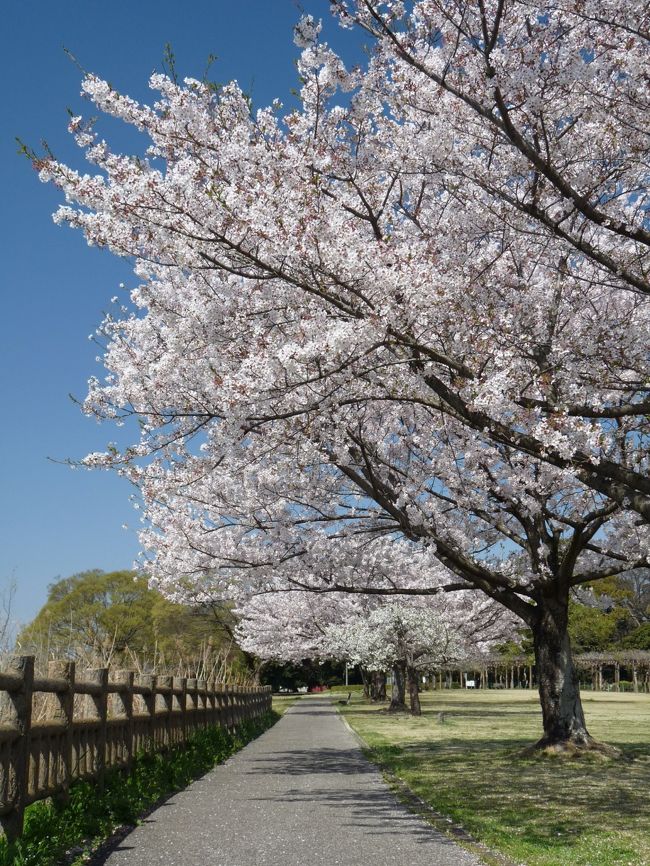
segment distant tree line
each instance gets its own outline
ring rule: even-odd
[[[577,653],[635,649],[650,650],[650,572],[646,569],[640,569],[625,576],[610,577],[600,581],[587,594],[579,594],[570,602],[569,628],[573,650]]]
[[[19,632],[16,643],[19,652],[34,654],[43,661],[53,658],[72,658],[89,666],[123,666],[143,671],[212,678],[227,673],[246,679],[255,673],[255,661],[237,648],[233,635],[235,619],[227,604],[184,605],[171,602],[149,587],[146,577],[133,571],[104,572],[95,568],[56,581],[49,585],[47,600],[35,618]]]

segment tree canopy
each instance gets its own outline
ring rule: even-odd
[[[65,656],[96,664],[125,663],[130,666],[137,663],[148,669],[156,667],[194,669],[211,650],[216,654],[222,652],[230,657],[231,662],[242,662],[241,655],[233,642],[228,628],[234,624],[231,613],[222,606],[216,613],[206,606],[194,608],[170,602],[158,592],[149,588],[146,576],[132,571],[104,572],[100,570],[90,570],[53,582],[48,589],[48,599],[33,621],[23,628],[18,637],[18,644],[22,650],[31,650],[47,658]]]
[[[88,241],[134,259],[138,284],[131,291],[132,312],[108,317],[104,325],[108,378],[92,380],[85,410],[102,418],[139,417],[141,437],[122,452],[88,455],[87,466],[114,466],[140,487],[145,505],[144,545],[150,550],[153,582],[172,597],[213,597],[288,587],[353,593],[422,594],[481,591],[516,614],[533,630],[547,743],[590,744],[571,663],[567,613],[571,588],[648,566],[650,499],[648,443],[648,134],[648,7],[640,0],[561,0],[550,6],[517,0],[380,2],[336,0],[332,5],[343,26],[361,27],[374,46],[364,66],[348,70],[308,15],[296,29],[301,106],[284,114],[279,103],[255,112],[236,82],[216,90],[205,82],[154,75],[150,83],[160,96],[153,106],[140,105],[92,74],[82,84],[95,108],[137,127],[148,140],[144,154],[119,155],[79,116],[69,125],[95,172],[82,174],[48,156],[36,161],[43,179],[58,184],[67,198],[56,219],[82,229]]]

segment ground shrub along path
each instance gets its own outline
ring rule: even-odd
[[[397,802],[376,767],[365,759],[357,740],[343,724],[328,696],[306,696],[290,707],[279,722],[237,754],[166,802],[92,866],[152,866],[164,863],[173,866],[355,866],[390,866],[416,864],[423,866],[479,866],[478,860]]]
[[[62,863],[78,865],[86,862],[88,854],[114,833],[123,833],[150,808],[233,754],[276,722],[284,708],[281,704],[276,710],[243,722],[233,732],[216,726],[197,731],[181,746],[176,746],[166,753],[148,752],[137,755],[128,774],[116,768],[108,771],[104,790],[100,791],[91,782],[81,781],[73,783],[68,803],[59,804],[53,799],[39,801],[28,807],[25,816],[25,829],[21,838],[10,845],[4,836],[0,837],[0,866],[58,866]]]
[[[587,693],[582,694],[591,732],[600,740],[621,748],[624,758],[615,760],[593,755],[574,760],[563,758],[522,758],[519,753],[539,736],[541,722],[538,695],[525,691],[451,691],[423,693],[423,717],[389,716],[354,694],[350,706],[340,708],[351,725],[369,744],[374,758],[406,782],[411,790],[438,811],[454,818],[476,838],[527,866],[647,866],[650,862],[650,695]]]

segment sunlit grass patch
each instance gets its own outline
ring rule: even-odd
[[[356,697],[341,712],[370,746],[372,755],[435,809],[459,822],[476,838],[527,866],[647,866],[650,862],[650,695],[586,693],[584,700],[589,729],[594,736],[623,750],[622,759],[614,760],[591,754],[580,759],[521,757],[522,750],[541,735],[541,715],[536,693],[524,691],[446,691],[423,694],[423,717],[391,716]]]
[[[273,695],[272,700],[272,710],[281,716],[285,713],[287,709],[299,699],[299,695],[291,694],[289,695]]]

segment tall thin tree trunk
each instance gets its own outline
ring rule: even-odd
[[[386,700],[386,674],[382,671],[372,671],[372,678],[371,695],[373,702],[382,702]]]
[[[419,695],[419,689],[418,674],[415,668],[409,665],[406,670],[411,715],[417,716],[421,716],[421,707]]]
[[[406,682],[406,665],[403,661],[396,663],[393,667],[393,680],[391,700],[388,709],[391,712],[403,712],[407,711],[405,700]]]
[[[372,672],[370,672],[361,666],[360,670],[363,686],[363,695],[364,699],[371,699],[371,684]]]

